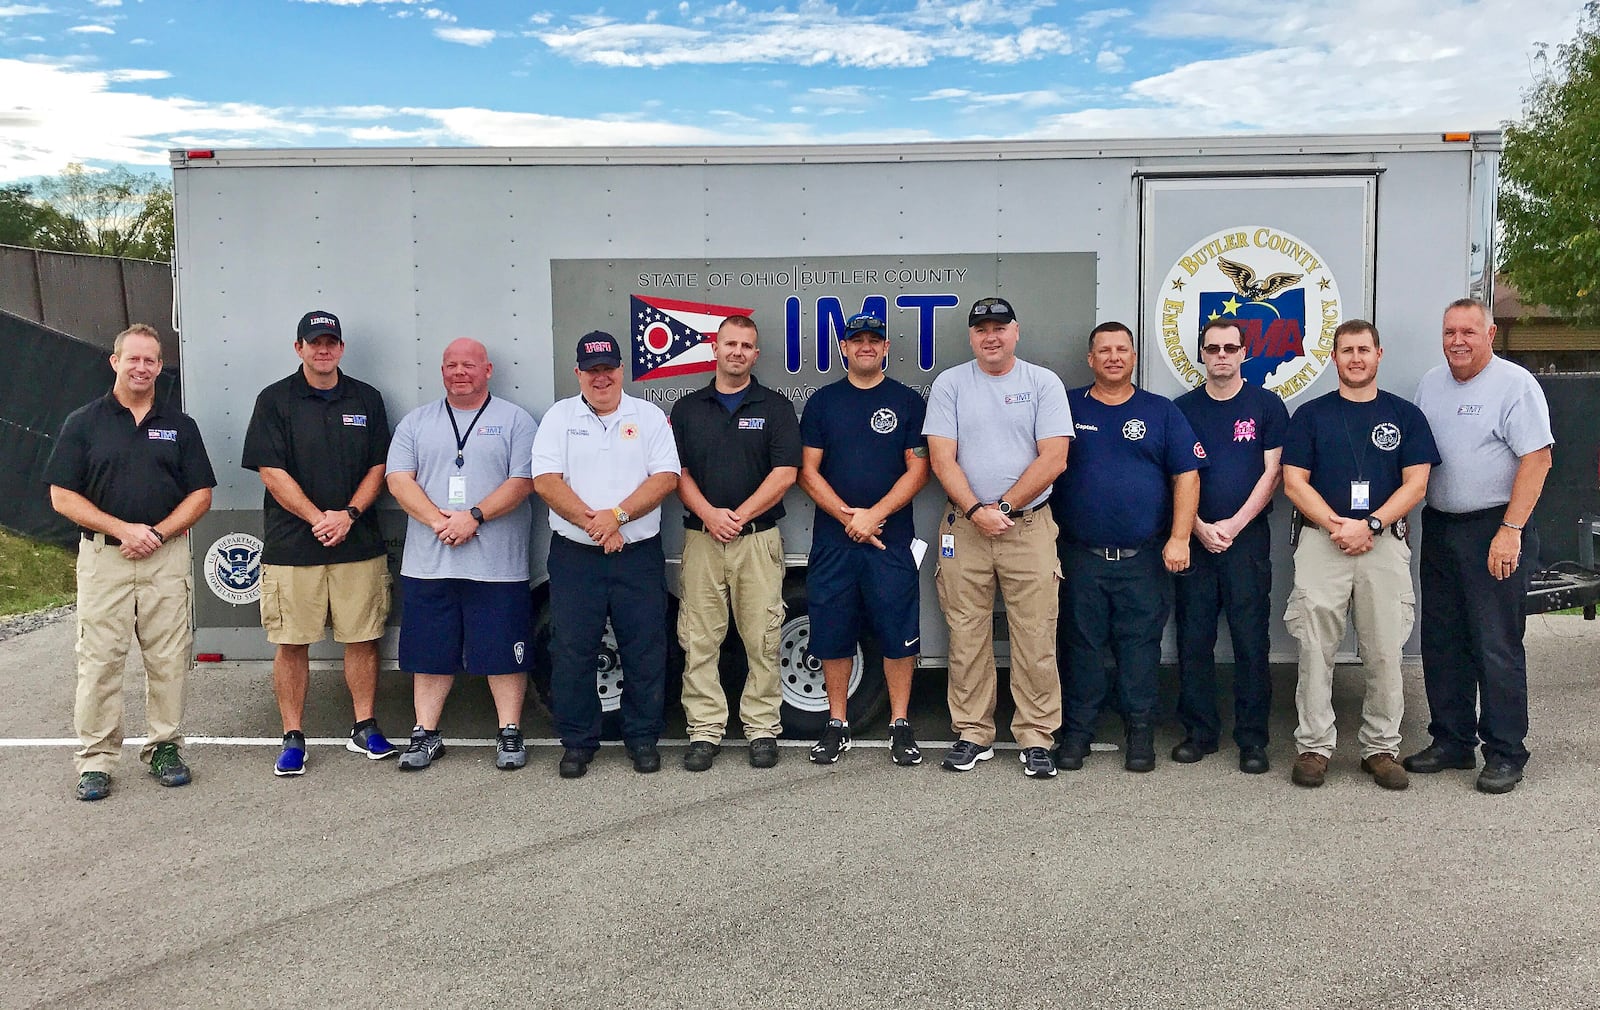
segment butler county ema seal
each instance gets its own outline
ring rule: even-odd
[[[1237,323],[1246,349],[1240,370],[1244,380],[1270,389],[1287,401],[1307,389],[1331,361],[1334,331],[1342,320],[1341,301],[1337,282],[1321,256],[1298,237],[1268,226],[1242,225],[1208,235],[1181,257],[1167,276],[1158,297],[1162,353],[1173,373],[1188,387],[1199,386],[1206,377],[1198,361],[1199,336],[1204,325],[1215,318]]]

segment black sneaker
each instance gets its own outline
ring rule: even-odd
[[[776,766],[779,761],[779,750],[776,738],[768,736],[753,738],[749,743],[749,763],[753,768],[768,769]]]
[[[496,768],[504,770],[517,769],[525,766],[527,761],[527,753],[522,732],[516,724],[509,724],[500,730],[497,736]]]
[[[83,772],[78,781],[75,790],[76,799],[84,801],[97,801],[105,798],[110,795],[111,789],[110,777],[107,773],[98,771]]]
[[[922,763],[922,753],[916,742],[912,728],[907,719],[894,720],[890,727],[890,752],[892,760],[899,766],[914,766]]]
[[[990,760],[994,755],[993,748],[981,745],[959,738],[948,751],[942,762],[942,766],[945,770],[964,772],[973,769],[978,762]]]
[[[584,776],[595,755],[595,751],[590,749],[567,747],[564,751],[558,766],[558,773],[561,778],[574,779]]]
[[[810,750],[809,754],[811,762],[821,764],[831,764],[837,761],[842,752],[849,750],[851,746],[851,737],[848,724],[838,719],[830,719],[822,731],[819,741]]]
[[[1476,781],[1476,787],[1479,791],[1490,794],[1503,794],[1512,791],[1523,778],[1523,770],[1512,762],[1501,758],[1489,758]]]
[[[178,745],[174,742],[164,742],[156,745],[151,757],[149,768],[149,774],[157,778],[162,786],[173,787],[187,785],[191,780],[191,771],[180,755]]]
[[[1024,768],[1025,775],[1030,778],[1048,778],[1057,776],[1057,769],[1053,758],[1049,750],[1044,747],[1029,747],[1022,750],[1019,756]]]
[[[719,744],[704,740],[691,742],[683,758],[683,765],[686,770],[692,772],[700,772],[710,769],[721,749]]]
[[[412,771],[426,769],[436,759],[442,756],[445,750],[441,734],[436,730],[428,731],[419,726],[415,726],[411,734],[409,745],[398,761],[398,768],[402,771]]]
[[[659,771],[661,767],[661,758],[657,744],[652,741],[625,745],[636,773],[649,774]]]
[[[1091,749],[1089,740],[1076,737],[1068,737],[1051,753],[1057,768],[1061,770],[1078,770],[1082,768],[1085,760]]]

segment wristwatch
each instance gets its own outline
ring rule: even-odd
[[[1008,501],[1001,499],[998,503],[998,509],[1003,516],[1010,516],[1013,510],[1013,506]]]
[[[474,520],[481,525],[486,521],[480,508],[476,506],[469,508],[469,513]]]
[[[1374,515],[1369,515],[1366,519],[1366,524],[1373,533],[1378,533],[1382,531],[1384,527],[1383,521]]]
[[[345,510],[353,521],[359,518],[361,514],[361,510],[352,505],[345,508]]]
[[[627,524],[632,519],[628,512],[619,507],[613,509],[613,514],[619,526]]]

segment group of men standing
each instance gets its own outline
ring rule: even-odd
[[[483,344],[462,337],[443,351],[443,397],[407,413],[391,436],[381,394],[338,368],[346,345],[338,317],[319,309],[302,317],[294,345],[301,367],[259,394],[240,460],[265,486],[261,621],[276,649],[272,681],[285,731],[274,774],[304,774],[308,647],[333,628],[354,710],[348,750],[419,771],[445,753],[439,717],[458,673],[487,676],[498,720],[497,768],[527,763],[520,722],[532,645],[528,559],[533,494],[550,509],[551,692],[564,778],[584,775],[601,742],[594,658],[609,625],[627,675],[621,713],[624,744],[637,772],[660,769],[668,612],[660,503],[675,490],[684,506],[685,537],[678,614],[690,772],[712,768],[731,717],[718,666],[731,612],[749,666],[738,710],[753,767],[776,765],[780,730],[779,638],[784,624],[783,494],[797,481],[816,504],[807,586],[811,655],[821,663],[831,711],[810,760],[829,765],[851,746],[847,699],[852,657],[868,631],[882,651],[891,707],[890,758],[903,766],[923,760],[906,713],[920,639],[912,500],[933,475],[944,489],[934,582],[950,630],[948,700],[956,740],[941,764],[959,773],[993,757],[997,692],[992,606],[998,589],[1009,625],[1013,731],[1028,778],[1083,767],[1114,678],[1129,771],[1153,769],[1161,632],[1176,606],[1183,738],[1171,758],[1195,763],[1220,747],[1214,646],[1225,615],[1234,649],[1234,736],[1242,772],[1268,771],[1270,514],[1279,479],[1295,508],[1295,579],[1284,620],[1301,645],[1294,782],[1320,786],[1335,744],[1331,689],[1334,656],[1352,608],[1368,681],[1360,738],[1363,768],[1386,788],[1404,788],[1411,773],[1475,767],[1479,740],[1487,762],[1478,788],[1503,793],[1521,779],[1527,722],[1521,603],[1537,541],[1527,523],[1550,465],[1549,411],[1531,375],[1492,354],[1494,328],[1482,302],[1456,301],[1444,314],[1445,365],[1427,374],[1412,404],[1377,388],[1380,339],[1370,322],[1350,320],[1334,336],[1339,388],[1289,415],[1277,396],[1243,381],[1244,339],[1237,324],[1213,319],[1200,336],[1206,383],[1174,402],[1134,386],[1138,353],[1130,327],[1107,321],[1088,336],[1089,385],[1068,391],[1055,373],[1017,357],[1021,326],[1008,298],[981,298],[968,313],[972,360],[941,373],[926,400],[887,374],[886,320],[864,312],[848,320],[840,341],[846,376],[814,394],[801,421],[789,401],[754,378],[760,335],[748,316],[726,318],[714,338],[715,377],[665,413],[623,390],[620,345],[606,332],[587,333],[576,346],[578,394],[554,403],[541,422],[488,390],[494,367]],[[208,508],[215,477],[193,420],[154,401],[162,349],[153,329],[136,325],[116,338],[113,391],[69,416],[46,472],[55,508],[79,525],[79,798],[106,797],[122,740],[120,675],[131,635],[141,642],[149,684],[150,742],[142,755],[164,786],[188,782],[179,726],[190,646],[188,530]],[[391,585],[373,505],[385,486],[407,515],[398,665],[413,676],[415,726],[402,751],[374,721],[378,641],[388,620]],[[1433,744],[1399,762],[1400,651],[1413,623],[1408,515],[1425,496],[1422,566],[1423,656]]]

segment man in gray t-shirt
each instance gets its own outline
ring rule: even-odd
[[[399,659],[401,669],[413,674],[416,724],[398,767],[407,771],[424,769],[444,751],[438,721],[457,672],[487,676],[500,724],[496,765],[503,769],[523,767],[527,758],[519,721],[526,688],[530,631],[528,552],[532,511],[527,499],[532,490],[531,451],[537,425],[524,409],[491,395],[487,386],[494,370],[484,345],[463,337],[446,347],[441,370],[446,397],[408,412],[395,431],[387,462],[387,487],[409,517],[401,568],[402,600]]]
[[[1481,742],[1486,764],[1476,783],[1481,792],[1504,793],[1516,787],[1529,754],[1524,744],[1528,726],[1523,604],[1538,548],[1538,536],[1529,521],[1551,465],[1552,432],[1543,390],[1525,369],[1492,353],[1496,329],[1486,306],[1475,299],[1460,299],[1446,309],[1443,320],[1444,365],[1433,368],[1420,382],[1414,400],[1429,422],[1442,462],[1434,468],[1423,514],[1421,554],[1421,643],[1432,744],[1403,762],[1408,772],[1425,773],[1476,767],[1473,749]]]
[[[1052,483],[1064,470],[1073,427],[1064,387],[1057,375],[1015,357],[1020,328],[1009,299],[986,298],[974,303],[969,314],[969,337],[976,359],[940,374],[931,389],[923,432],[928,438],[932,468],[950,500],[940,528],[936,584],[949,629],[948,699],[956,741],[942,762],[947,770],[966,771],[993,756],[997,683],[992,637],[994,591],[998,583],[1005,605],[1010,636],[1010,680],[1017,711],[1012,723],[1027,777],[1046,778],[1057,774],[1050,752],[1062,715],[1060,682],[1054,657],[1060,571],[1056,553],[1057,528],[1047,505]]]

